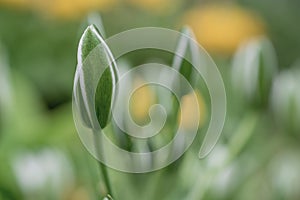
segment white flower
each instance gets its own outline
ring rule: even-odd
[[[29,195],[33,193],[40,192],[46,189],[51,193],[59,195],[63,190],[66,186],[72,184],[73,180],[73,171],[70,163],[67,157],[61,152],[57,150],[49,149],[45,149],[37,153],[29,152],[22,153],[13,159],[13,169],[15,173],[17,181],[20,187],[24,194]]]

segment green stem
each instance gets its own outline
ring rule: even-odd
[[[108,175],[107,169],[106,166],[99,161],[99,165],[100,171],[103,177],[104,182],[107,190],[107,193],[112,196],[112,191],[110,181]]]
[[[108,194],[113,197],[112,190],[109,178],[107,169],[105,165],[100,161],[98,161],[99,165],[100,172],[103,178],[104,182],[107,192],[108,193],[104,195],[104,197]],[[100,143],[103,140],[99,140],[99,133],[96,133],[95,131],[93,132],[94,136],[94,143],[98,159],[100,158],[101,152],[104,152]]]

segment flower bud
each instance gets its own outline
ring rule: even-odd
[[[271,43],[268,39],[264,38],[260,38],[258,39],[254,39],[242,46],[240,48],[237,52],[234,57],[232,71],[232,81],[234,89],[238,94],[240,96],[244,98],[249,102],[256,104],[263,105],[267,103],[272,82],[273,78],[277,71],[277,60],[275,52],[273,47]]]
[[[109,121],[111,115],[111,111],[115,93],[116,95],[115,87],[118,77],[118,75],[115,61],[110,50],[103,39],[95,26],[91,25],[85,31],[81,38],[78,49],[78,66],[76,72],[74,83],[74,97],[81,110],[81,117],[87,127],[94,128],[96,123],[93,117],[94,110],[95,108],[97,119],[102,129],[105,128]],[[98,74],[102,74],[98,82],[95,94],[93,90],[94,84],[98,79]]]
[[[293,132],[300,132],[300,92],[299,88],[300,84],[300,69],[291,69],[281,73],[275,80],[273,84],[271,99],[271,106],[276,118],[280,124],[285,126],[285,130]]]

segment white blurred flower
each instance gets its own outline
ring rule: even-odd
[[[60,195],[66,187],[72,185],[74,177],[72,167],[67,157],[61,152],[57,150],[49,149],[45,149],[37,153],[28,152],[20,154],[13,159],[13,169],[15,173],[17,181],[21,189],[26,195],[47,190],[52,194]]]
[[[233,181],[236,181],[237,171],[237,166],[234,164],[232,164],[222,170],[217,176],[214,181],[214,184],[212,188],[215,192],[214,193],[217,197],[221,198],[227,194],[234,185],[235,182]]]
[[[273,189],[277,191],[278,191],[279,194],[283,196],[283,199],[295,199],[299,198],[300,192],[299,190],[300,186],[300,165],[299,152],[284,152],[280,154],[271,162],[270,169],[270,173],[272,184]]]
[[[211,169],[217,169],[222,168],[226,165],[226,161],[227,161],[230,155],[229,152],[228,148],[224,145],[219,144],[217,145],[216,145],[212,152],[210,154],[207,159],[207,167]]]
[[[300,84],[300,69],[291,69],[283,72],[276,78],[273,84],[271,100],[271,107],[274,112],[276,117],[280,123],[286,125],[289,130],[296,131],[300,131],[300,123],[299,125],[300,117],[300,92],[299,88]]]
[[[260,38],[258,39],[254,39],[240,47],[240,48],[235,55],[233,60],[232,75],[232,80],[233,88],[241,95],[250,101],[266,102],[270,89],[274,75],[277,73],[277,60],[274,48],[269,40],[265,38]]]

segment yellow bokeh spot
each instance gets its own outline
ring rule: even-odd
[[[145,123],[147,120],[149,116],[148,114],[151,107],[153,105],[156,103],[156,97],[154,91],[148,86],[146,85],[139,88],[135,91],[131,97],[130,102],[130,110],[132,118],[137,122],[141,123]],[[141,85],[143,84],[143,80],[139,79],[135,79],[134,83],[135,86]]]
[[[154,12],[166,12],[171,9],[176,1],[174,0],[126,0],[133,5],[134,5],[142,9],[147,10]]]
[[[43,13],[43,10],[47,11],[47,15],[48,14],[55,17],[65,19],[75,19],[85,15],[90,12],[93,11],[102,11],[111,8],[116,2],[116,0],[48,0],[41,4],[39,8]]]
[[[31,4],[30,0],[0,0],[0,4],[2,5],[9,6],[17,8],[26,8],[30,7]]]
[[[188,130],[193,129],[198,126],[199,128],[203,126],[206,120],[207,111],[206,110],[206,105],[203,97],[199,91],[195,89],[195,91],[182,97],[181,102],[181,108],[178,115],[178,122],[182,124],[183,128]],[[195,111],[195,107],[196,109],[198,106],[198,112]]]
[[[183,22],[188,25],[193,29],[198,40],[200,44],[204,46],[209,52],[215,53],[228,54],[232,54],[237,48],[240,44],[253,37],[263,35],[264,33],[264,27],[263,23],[258,16],[248,11],[236,6],[228,5],[209,5],[202,8],[195,9],[188,12],[184,17]]]
[[[0,4],[4,4],[12,7],[16,7],[29,8],[42,14],[47,16],[62,19],[76,19],[85,15],[90,12],[95,11],[103,11],[107,10],[111,8],[116,4],[117,0],[0,0]]]

